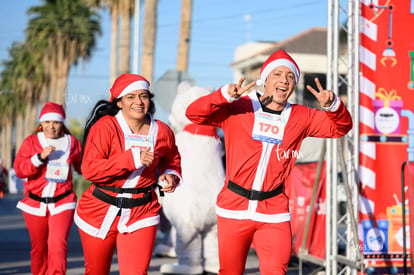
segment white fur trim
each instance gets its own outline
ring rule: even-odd
[[[38,168],[39,167],[43,164],[45,163],[43,162],[41,162],[38,158],[36,153],[35,155],[31,157],[31,161],[34,166]]]
[[[74,210],[76,207],[76,202],[70,202],[68,203],[67,203],[60,205],[56,207],[56,205],[55,203],[51,204],[48,205],[49,210],[52,216],[53,215],[58,214],[64,211],[69,210]]]
[[[117,98],[120,98],[125,95],[133,91],[140,90],[145,90],[150,91],[149,85],[148,82],[141,80],[139,81],[137,81],[130,84],[123,90]]]
[[[99,232],[99,228],[96,228],[92,226],[78,216],[77,212],[75,211],[74,217],[74,221],[77,226],[83,231],[88,234],[95,237],[98,237]],[[103,239],[104,239],[104,237],[100,237]]]
[[[19,201],[16,207],[21,210],[32,215],[39,216],[46,216],[46,209],[47,205],[43,203],[40,203],[40,207],[33,207],[20,201]]]
[[[39,120],[40,122],[47,121],[53,121],[64,122],[64,120],[65,120],[61,114],[57,113],[47,113],[43,115],[42,115]]]
[[[339,108],[341,100],[340,101],[339,97],[335,96],[335,97],[331,105],[327,107],[322,107],[324,110],[332,112],[336,111]]]
[[[116,217],[119,210],[120,209],[112,205],[108,208],[107,214],[106,214],[102,223],[101,228],[97,228],[93,226],[79,216],[75,209],[74,220],[75,224],[83,231],[88,234],[95,237],[103,239],[105,239],[106,236],[113,222]]]
[[[140,157],[141,152],[140,148],[131,148],[132,153],[134,162],[135,168],[138,169],[144,166],[143,165],[141,162]]]
[[[228,88],[229,84],[225,85],[220,88],[221,95],[222,94],[228,102],[232,102],[238,100],[238,97],[237,99],[232,97],[228,94]]]
[[[269,73],[274,69],[279,66],[285,66],[291,69],[295,76],[296,83],[298,83],[299,77],[300,75],[298,70],[294,64],[290,61],[286,59],[278,59],[271,62],[265,67],[260,76],[261,83],[260,83],[256,85],[263,84],[264,84]]]
[[[139,220],[127,226],[126,227],[126,223],[121,223],[121,221],[118,225],[118,229],[120,233],[129,233],[133,232],[142,228],[148,227],[156,225],[160,223],[160,216],[158,215],[156,216],[154,216]],[[124,221],[126,222],[129,221],[129,216],[127,217],[128,219]]]

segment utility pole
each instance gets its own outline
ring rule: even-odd
[[[141,19],[140,14],[141,0],[135,0],[134,19],[134,40],[133,61],[133,73],[138,75],[139,71],[139,61],[140,41],[140,21]]]
[[[188,65],[189,49],[191,30],[192,6],[192,0],[182,0],[181,20],[180,31],[177,64],[177,71],[184,72],[188,72]]]

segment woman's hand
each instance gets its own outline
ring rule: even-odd
[[[154,158],[154,152],[150,152],[150,148],[146,148],[140,152],[140,160],[143,165],[147,167],[151,166],[153,164]]]
[[[54,152],[56,148],[55,147],[55,146],[50,145],[46,147],[45,147],[41,153],[40,154],[41,159],[46,160],[52,152]]]
[[[179,177],[173,174],[162,174],[159,179],[161,181],[159,182],[165,183],[162,185],[162,189],[159,189],[162,191],[167,193],[171,193],[174,192],[179,181]]]

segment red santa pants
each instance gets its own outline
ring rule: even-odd
[[[109,274],[113,256],[116,246],[118,255],[119,273],[123,275],[137,275],[146,274],[150,264],[156,237],[157,225],[142,228],[136,231],[129,233],[119,233],[116,227],[120,218],[118,216],[112,225],[105,239],[97,238],[79,230],[83,248],[85,263],[85,275],[102,275]]]
[[[31,244],[31,270],[33,275],[42,274],[66,274],[67,262],[67,241],[71,227],[73,223],[74,210],[67,210],[55,215],[51,215],[48,211],[46,216],[36,216],[23,212],[26,225],[30,236]]]
[[[252,243],[253,242],[260,264],[260,274],[265,275],[286,274],[291,255],[292,246],[292,242],[290,222],[274,223],[266,223],[249,220],[240,220],[223,218],[218,216],[217,219],[218,230],[219,252],[220,268],[219,275],[240,275],[244,274],[245,266],[248,253]]]

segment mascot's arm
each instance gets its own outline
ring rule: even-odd
[[[201,97],[193,102],[189,105],[186,111],[186,115],[189,120],[196,124],[202,124],[215,126],[220,127],[227,117],[230,115],[229,102],[222,94],[222,89],[227,90],[225,85],[218,90],[208,95]]]

